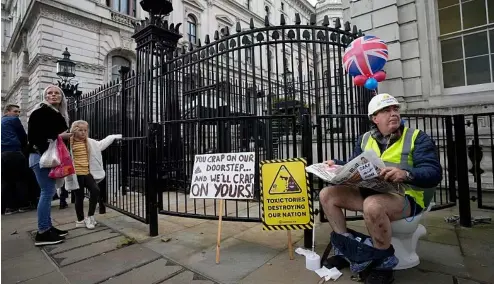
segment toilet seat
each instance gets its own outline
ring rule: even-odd
[[[412,217],[391,222],[392,232],[392,238],[391,242],[395,250],[395,255],[399,261],[398,265],[393,270],[401,270],[411,268],[419,265],[420,261],[416,251],[419,238],[425,235],[427,231],[425,227],[419,223],[424,215],[431,209],[434,204],[431,202],[425,211],[417,215],[411,220]]]

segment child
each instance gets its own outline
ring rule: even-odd
[[[98,184],[105,176],[105,172],[103,167],[102,156],[101,152],[111,145],[115,139],[121,139],[123,135],[110,135],[99,142],[88,137],[88,122],[81,120],[73,121],[70,131],[73,135],[70,139],[70,145],[71,153],[75,170],[75,174],[65,178],[66,190],[75,190],[75,209],[77,217],[76,227],[85,227],[89,229],[94,229],[96,223],[94,215],[100,191]],[[89,202],[89,208],[87,218],[84,218],[84,188],[88,189],[90,195]]]

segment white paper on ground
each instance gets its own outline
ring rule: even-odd
[[[326,267],[323,267],[315,271],[319,276],[320,277],[324,277],[325,279],[325,281],[329,281],[331,279],[335,281],[339,279],[340,276],[341,278],[342,273],[336,268],[327,269]]]

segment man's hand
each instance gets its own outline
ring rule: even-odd
[[[327,166],[331,166],[330,167],[335,165],[335,162],[333,160],[329,160],[322,163],[329,165]]]
[[[404,182],[407,178],[407,172],[404,170],[394,167],[386,167],[382,169],[380,173],[380,177],[387,181],[399,183]]]

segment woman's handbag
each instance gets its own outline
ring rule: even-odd
[[[48,148],[41,156],[39,162],[39,167],[42,168],[53,168],[60,165],[60,159],[58,154],[57,145],[57,141],[59,140],[54,140],[49,143],[49,147]]]
[[[48,176],[53,179],[60,179],[66,177],[75,173],[75,171],[72,160],[70,154],[61,137],[57,139],[56,147],[58,155],[60,161],[60,165],[52,168]]]

